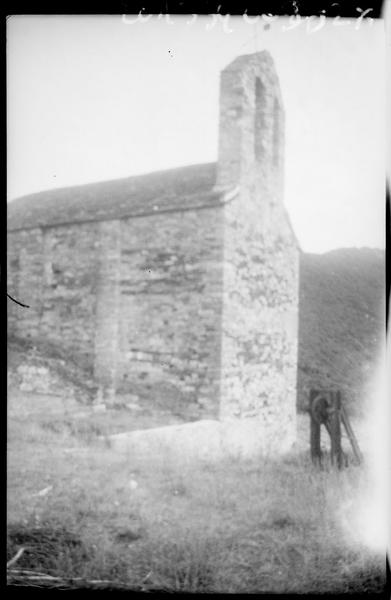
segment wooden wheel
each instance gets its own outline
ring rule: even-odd
[[[319,425],[328,422],[330,411],[330,404],[328,398],[323,394],[319,394],[312,400],[311,407],[311,414],[313,418]]]

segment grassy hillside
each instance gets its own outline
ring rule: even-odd
[[[323,386],[327,388],[337,387],[342,391],[351,408],[359,409],[374,370],[385,328],[385,254],[382,250],[362,248],[363,249],[338,249],[321,255],[313,254],[302,254],[301,260],[299,343],[298,404],[302,410],[306,406],[309,388]]]

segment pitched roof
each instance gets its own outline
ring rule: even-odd
[[[151,214],[169,210],[179,210],[218,205],[222,194],[214,190],[216,174],[216,163],[205,163],[108,181],[49,190],[21,197],[8,204],[7,229],[11,230],[89,221],[107,220]]]
[[[215,185],[217,163],[205,163],[113,180],[43,191],[18,198],[8,203],[7,226],[8,231],[54,226],[64,224],[99,221],[156,214],[167,211],[176,211],[221,206],[236,196],[238,188],[230,190],[216,190]],[[300,247],[286,209],[282,208],[296,244]]]

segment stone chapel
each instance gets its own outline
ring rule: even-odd
[[[295,439],[298,318],[299,247],[283,203],[284,171],[284,111],[277,73],[268,51],[238,57],[221,72],[218,163],[202,164],[122,179],[40,192],[14,200],[8,207],[8,293],[31,307],[24,310],[10,302],[8,318],[9,333],[33,340],[46,340],[59,345],[89,366],[104,394],[135,394],[141,403],[147,397],[176,405],[189,420],[208,418],[256,422],[261,435],[276,441]]]

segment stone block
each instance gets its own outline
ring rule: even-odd
[[[295,436],[281,440],[276,430],[270,432],[267,425],[259,419],[234,419],[226,421],[208,420],[201,420],[189,423],[122,433],[109,436],[109,440],[112,448],[117,451],[135,457],[159,460],[165,456],[178,461],[183,460],[193,460],[218,461],[227,457],[248,459],[268,455],[277,456],[290,451],[293,446]]]
[[[109,436],[112,448],[128,455],[151,459],[166,456],[176,460],[190,460],[194,459],[215,460],[222,457],[220,434],[220,422],[212,420],[203,420],[195,422],[156,428],[141,430]]]

